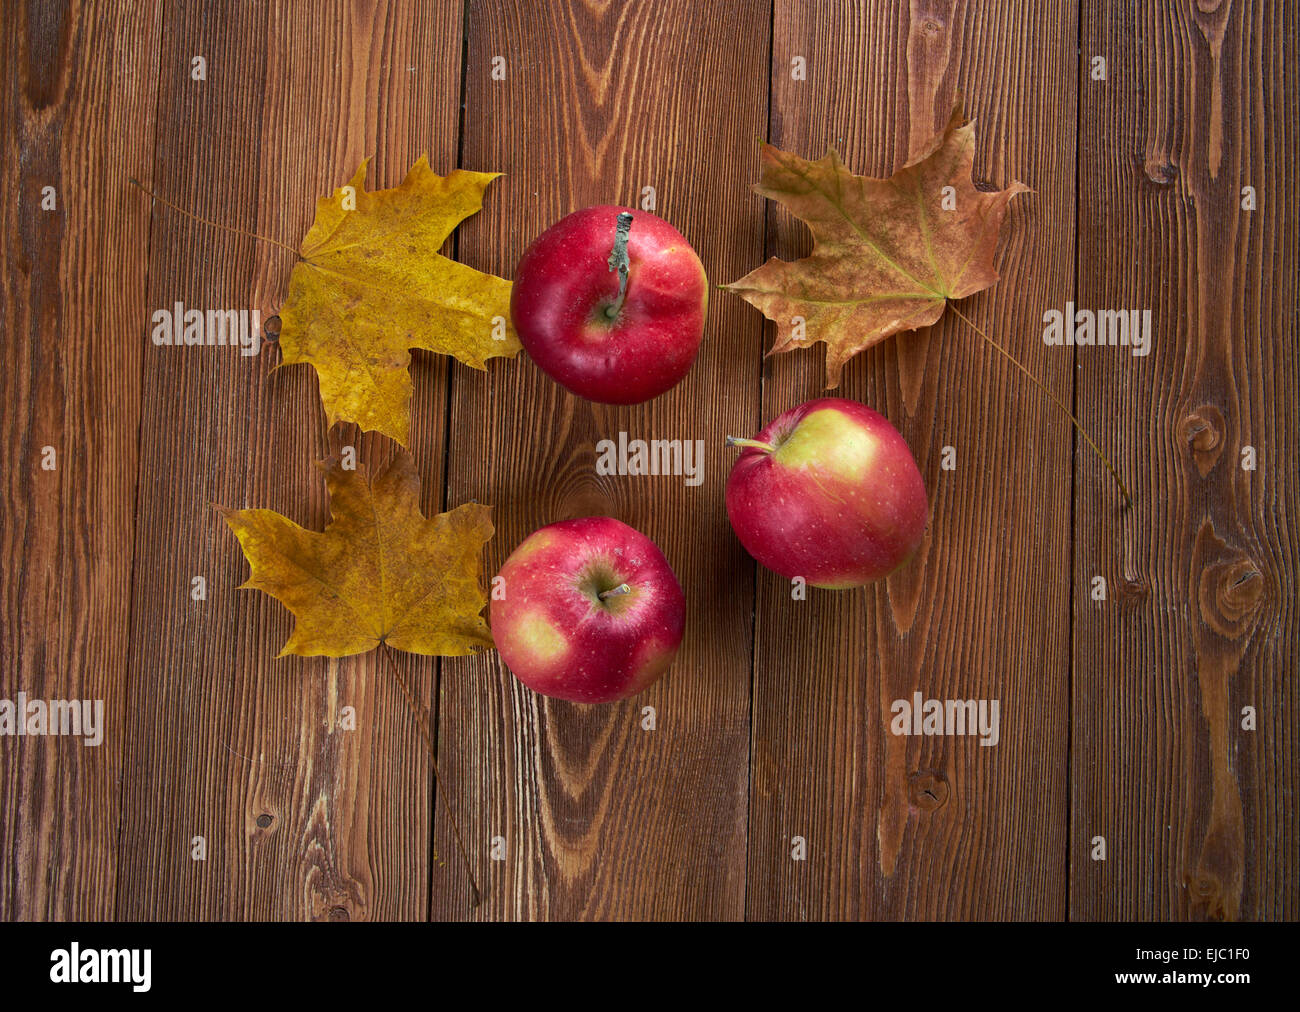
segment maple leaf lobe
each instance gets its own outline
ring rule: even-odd
[[[780,203],[809,227],[815,241],[811,255],[791,263],[774,258],[726,288],[747,300],[777,324],[778,334],[769,355],[825,342],[828,388],[838,386],[842,365],[855,354],[899,332],[931,325],[940,318],[948,299],[962,298],[995,284],[999,277],[991,262],[1009,199],[1028,189],[1016,181],[1002,191],[984,192],[973,184],[974,122],[965,123],[958,105],[945,129],[891,177],[880,179],[850,174],[834,151],[813,162],[769,144],[762,145],[762,176],[754,191]],[[794,318],[805,321],[802,339],[795,332]]]
[[[381,643],[414,653],[459,657],[493,645],[481,612],[487,601],[480,582],[480,551],[493,534],[491,507],[470,503],[426,520],[419,508],[419,481],[409,454],[399,453],[372,477],[343,468],[338,457],[317,464],[325,473],[332,517],[323,532],[309,531],[270,509],[220,510],[239,541],[251,568],[244,588],[259,589],[278,599],[296,617],[295,629],[279,654],[343,656],[367,652]]]
[[[356,422],[364,431],[378,430],[406,445],[409,437],[410,347],[449,355],[481,371],[491,357],[512,357],[521,349],[509,317],[510,283],[444,257],[439,251],[459,223],[481,209],[485,189],[499,174],[456,170],[444,177],[435,174],[421,155],[398,188],[370,192],[364,189],[369,160],[363,161],[348,185],[355,208],[345,203],[345,187],[317,201],[315,219],[300,245],[301,261],[293,267],[281,319],[280,343],[283,364],[310,363],[316,370],[329,426],[340,420]]]

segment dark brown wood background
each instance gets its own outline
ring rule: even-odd
[[[4,0],[2,244],[0,696],[105,699],[106,741],[0,738],[0,916],[6,919],[773,918],[1277,919],[1300,916],[1296,819],[1297,163],[1296,7],[1268,0],[997,3],[666,0],[151,5]],[[270,507],[319,530],[328,504],[312,462],[327,451],[313,371],[219,349],[157,349],[148,339],[151,310],[168,305],[277,308],[293,259],[277,247],[186,221],[128,184],[130,176],[194,213],[296,244],[324,195],[373,154],[372,186],[395,186],[413,161],[505,172],[449,252],[507,278],[527,241],[561,215],[594,202],[637,203],[646,185],[719,283],[811,248],[805,227],[753,193],[761,137],[814,158],[833,145],[855,172],[886,176],[945,121],[959,92],[978,123],[976,180],[1033,188],[1013,204],[997,259],[1004,281],[961,306],[1075,409],[1116,460],[1137,498],[1126,513],[1106,473],[1063,416],[953,316],[853,359],[840,392],[878,407],[905,433],[923,469],[934,515],[918,559],[886,584],[799,601],[741,551],[723,512],[727,433],[752,433],[775,414],[823,391],[818,352],[765,359],[765,321],[737,298],[715,293],[699,364],[679,387],[651,404],[611,409],[567,396],[522,356],[479,373],[417,351],[413,441],[428,513],[475,499],[497,507],[488,574],[532,528],[564,517],[607,512],[658,540],[683,582],[692,610],[677,666],[640,698],[597,709],[547,701],[520,687],[495,656],[398,659],[434,711],[441,771],[471,847],[486,901],[473,910],[414,721],[378,657],[274,660],[293,620],[267,596],[236,592],[247,566],[211,505]],[[1154,353],[1045,347],[1041,314],[1068,301],[1090,308],[1151,308]],[[1001,700],[1001,743],[889,735],[889,702],[912,694]],[[616,432],[707,441],[706,480],[597,477],[593,444]],[[358,442],[368,464],[392,450],[373,435]],[[207,578],[207,601],[189,599],[193,576]],[[192,56],[207,58],[207,81],[190,79]],[[57,187],[58,210],[40,210],[45,185]]]

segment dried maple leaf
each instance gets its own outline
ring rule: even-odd
[[[458,224],[481,209],[484,190],[498,174],[455,170],[445,178],[433,173],[423,155],[396,189],[368,192],[363,189],[368,161],[363,162],[348,186],[317,202],[316,218],[299,248],[303,259],[292,269],[287,300],[280,311],[283,364],[310,363],[318,372],[321,396],[330,426],[340,420],[355,422],[364,430],[379,430],[406,446],[409,431],[410,347],[446,354],[480,370],[490,357],[512,357],[521,349],[509,315],[510,282],[440,256],[438,251]]]
[[[279,654],[345,656],[369,651],[381,643],[415,653],[458,657],[492,645],[491,635],[480,613],[487,602],[478,578],[481,549],[494,534],[488,505],[468,504],[426,520],[419,509],[419,481],[409,454],[400,453],[372,478],[343,468],[337,457],[321,463],[330,496],[331,520],[323,533],[306,530],[271,509],[221,510],[250,564],[251,576],[242,587],[263,590],[284,604],[296,617],[295,630]]]
[[[814,236],[813,254],[793,263],[774,258],[725,289],[739,294],[778,324],[778,336],[769,354],[788,351],[821,340],[827,344],[827,387],[838,387],[841,368],[850,357],[896,333],[930,325],[940,318],[947,300],[963,298],[988,287],[999,279],[991,260],[1009,199],[1029,189],[1016,181],[1000,192],[982,192],[973,185],[974,122],[963,124],[960,105],[944,129],[919,156],[886,180],[850,174],[833,151],[815,163],[765,144],[762,151],[763,173],[755,192],[780,202],[808,225]],[[804,319],[805,337],[797,337],[795,317]]]

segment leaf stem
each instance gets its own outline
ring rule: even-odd
[[[223,230],[278,246],[292,253],[295,257],[299,256],[299,251],[288,245],[275,239],[214,221],[195,214],[166,199],[159,196],[132,177],[128,177],[128,181],[141,190],[153,200],[193,220],[211,227]]]
[[[381,651],[387,662],[419,727],[434,775],[436,789],[447,813],[457,845],[464,862],[472,893],[472,905],[476,907],[481,903],[481,894],[471,866],[470,860],[462,838],[460,829],[444,790],[438,771],[434,747],[426,710],[420,706],[409,682],[398,666],[387,643],[380,641]]]
[[[953,302],[949,301],[948,305],[952,312],[961,319],[993,348],[1011,363],[1045,395],[1063,411],[1083,438],[1107,467],[1118,486],[1124,498],[1126,507],[1131,507],[1133,502],[1132,497],[1114,465],[1089,434],[1066,404],[1035,377],[1017,359],[991,338],[967,316],[959,310]]]

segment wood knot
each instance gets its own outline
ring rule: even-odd
[[[1220,920],[1227,919],[1222,886],[1217,877],[1207,873],[1200,873],[1185,877],[1185,886],[1189,894],[1190,905],[1193,910],[1202,913],[1209,918]]]
[[[1149,159],[1144,162],[1144,170],[1148,180],[1157,185],[1163,187],[1171,186],[1177,178],[1179,173],[1177,166],[1167,160]]]
[[[937,810],[945,805],[949,796],[949,785],[943,773],[932,769],[913,771],[908,777],[908,792],[910,805],[919,810],[929,812]]]
[[[1242,550],[1228,544],[1217,534],[1211,521],[1207,519],[1202,522],[1193,547],[1188,592],[1198,612],[1197,649],[1204,662],[1217,657],[1221,668],[1225,659],[1232,668],[1246,647],[1250,636],[1264,609],[1270,587],[1270,575]]]
[[[943,29],[943,23],[932,17],[926,19],[922,25],[922,31],[928,35],[938,35]]]
[[[1219,894],[1219,884],[1214,878],[1207,876],[1192,877],[1189,887],[1194,896],[1201,900],[1212,899]]]
[[[1141,576],[1122,576],[1116,582],[1115,587],[1118,598],[1127,601],[1141,602],[1150,596],[1150,584]]]
[[[1248,633],[1254,622],[1264,596],[1265,582],[1263,575],[1253,561],[1247,558],[1213,564],[1202,572],[1200,583],[1200,604],[1202,616],[1215,631],[1225,637],[1238,638]]]
[[[1215,405],[1203,405],[1188,413],[1180,425],[1180,433],[1191,454],[1201,476],[1205,477],[1218,461],[1225,445],[1224,433],[1225,421],[1221,411]]]
[[[273,816],[267,813],[261,813],[256,819],[256,825],[260,828],[265,829],[270,827],[274,821]]]

